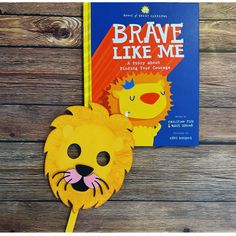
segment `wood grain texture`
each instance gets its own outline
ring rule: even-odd
[[[200,21],[200,50],[207,51],[235,51],[236,49],[236,21],[214,21],[206,22],[202,21],[201,23]]]
[[[29,74],[22,75],[2,74],[0,72],[0,104],[26,104],[57,105],[61,105],[82,104],[83,96],[83,78],[79,75],[57,75],[37,74],[33,75]]]
[[[26,46],[61,47],[80,47],[82,43],[82,23],[80,18],[70,17],[61,17],[29,16],[0,16],[0,46]]]
[[[49,125],[54,118],[62,114],[66,108],[66,106],[54,106],[22,105],[5,105],[0,107],[1,120],[0,127],[0,141],[41,141],[45,140],[49,131]],[[206,142],[236,142],[236,116],[235,109],[229,108],[200,108],[200,140]]]
[[[236,201],[235,188],[236,190],[236,171],[235,173],[236,164],[234,160],[236,153],[236,145],[203,145],[195,148],[136,148],[134,152],[134,162],[132,167],[132,171],[128,174],[121,191],[113,195],[112,200],[121,201],[125,200],[132,201],[225,201]],[[43,143],[9,143],[0,143],[0,163],[1,161],[0,172],[1,185],[0,192],[0,199],[6,201],[15,201],[19,200],[23,201],[43,201],[56,200],[49,187],[46,177],[43,176]]]
[[[214,20],[218,19],[231,20],[235,20],[236,18],[236,4],[234,3],[225,3],[221,2],[219,3],[200,3],[200,19]]]
[[[12,3],[0,3],[0,13],[3,15],[47,15],[51,16],[55,15],[62,16],[60,15],[67,16],[82,16],[82,3],[78,2],[78,3],[74,2],[66,3],[42,3],[37,2],[23,3],[14,3],[10,2]]]
[[[157,231],[180,232],[200,232],[209,231],[213,232],[222,231],[229,232],[235,230],[236,218],[236,203],[219,202],[211,203],[198,202],[194,203],[186,202],[109,202],[97,209],[81,210],[76,224],[75,231],[96,232],[124,232],[131,231],[136,232],[140,231],[149,232]],[[54,231],[58,232],[65,228],[65,220],[68,216],[69,210],[60,203],[34,202],[1,202],[0,207],[5,214],[5,218],[1,217],[0,228],[4,231],[28,232],[37,231],[43,232]]]
[[[64,74],[71,75],[82,76],[82,49],[62,49],[58,50],[57,48],[0,48],[0,52],[1,56],[0,61],[0,72],[6,74],[24,74],[54,75],[58,75],[63,76]]]
[[[82,43],[82,19],[79,17],[71,17],[31,16],[0,16],[0,46],[25,46],[30,47],[34,46],[41,47],[81,47]],[[231,51],[235,51],[236,47],[235,39],[236,35],[236,21],[221,21],[219,20],[215,21],[200,21],[200,50],[220,51],[222,50]]]

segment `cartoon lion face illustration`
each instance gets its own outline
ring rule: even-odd
[[[113,193],[119,191],[125,178],[125,174],[130,171],[132,163],[132,150],[134,143],[131,132],[132,126],[129,120],[122,115],[109,115],[108,111],[100,105],[96,104],[91,104],[91,108],[80,106],[72,106],[66,109],[72,114],[65,114],[58,117],[53,121],[51,125],[54,129],[50,133],[47,139],[44,150],[46,154],[45,163],[45,175],[47,175],[50,185],[55,196],[60,199],[66,205],[71,207],[75,212],[82,208],[99,207],[109,199]],[[74,147],[74,152],[71,151]]]
[[[170,82],[167,81],[167,77],[160,74],[154,74],[142,73],[140,74],[133,74],[121,79],[117,79],[114,83],[110,84],[109,88],[106,95],[107,102],[107,106],[110,110],[112,115],[113,114],[119,113],[123,114],[131,120],[134,125],[155,126],[161,120],[165,119],[166,116],[172,105],[171,102]]]

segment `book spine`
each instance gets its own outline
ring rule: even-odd
[[[84,59],[84,105],[88,107],[91,101],[91,78],[92,80],[91,71],[91,3],[89,2],[84,2],[83,5],[83,47],[84,53],[83,51]]]

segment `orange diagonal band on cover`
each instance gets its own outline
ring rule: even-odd
[[[117,69],[118,64],[114,63],[113,58],[113,48],[114,44],[112,43],[112,39],[114,34],[114,30],[112,26],[107,35],[110,37],[105,37],[105,41],[101,43],[95,53],[95,58],[92,58],[92,64],[94,65],[93,70],[95,80],[93,80],[93,86],[98,92],[102,87],[103,89],[103,81],[105,82],[109,81],[109,78],[113,78],[110,76],[113,76],[117,73],[114,73],[114,75],[111,74],[111,72],[110,68]],[[129,29],[129,27],[128,26],[125,30],[126,34]],[[100,62],[100,66],[96,66],[98,63],[99,60]],[[120,52],[120,50],[117,51]],[[109,41],[106,40],[108,39]]]

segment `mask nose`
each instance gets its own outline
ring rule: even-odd
[[[149,104],[153,104],[159,99],[160,95],[156,93],[146,93],[142,95],[141,95],[140,99],[145,103]]]
[[[82,176],[87,176],[92,173],[94,169],[92,167],[84,165],[76,165],[76,171]]]

